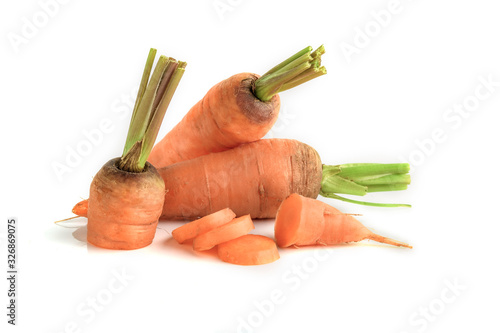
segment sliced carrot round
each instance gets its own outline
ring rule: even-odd
[[[194,221],[188,223],[184,225],[173,230],[172,233],[173,238],[179,243],[181,244],[202,234],[227,223],[234,219],[236,215],[230,208],[226,208],[221,210],[203,217]]]
[[[275,261],[280,258],[276,244],[271,238],[259,235],[248,234],[226,242],[222,243],[218,245],[218,255],[221,260],[229,263],[241,265],[257,265],[270,263]]]
[[[249,215],[245,215],[234,219],[230,222],[211,230],[204,233],[194,238],[193,243],[193,248],[197,251],[201,251],[208,250],[221,243],[226,242],[244,235],[248,234],[254,227],[253,223]]]

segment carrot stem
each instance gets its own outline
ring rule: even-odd
[[[321,64],[321,56],[325,51],[324,46],[322,45],[312,53],[312,47],[308,46],[274,67],[256,80],[254,93],[256,97],[263,101],[270,101],[272,97],[280,92],[290,89],[322,75],[326,74],[326,69]]]
[[[135,115],[136,117],[138,107],[146,89],[147,85],[153,65],[157,50],[153,48],[151,48],[148,56],[143,74],[136,99],[132,115],[132,120],[131,118],[130,127],[134,123]],[[126,145],[123,153],[125,154],[130,147]],[[129,133],[131,132],[129,127]],[[128,142],[128,136],[127,139]]]
[[[327,193],[323,192],[320,189],[320,194],[324,197],[340,200],[346,202],[362,205],[368,206],[379,207],[406,207],[410,208],[411,206],[412,205],[406,204],[401,204],[381,203],[377,203],[361,201],[350,199],[331,193]]]
[[[185,71],[186,62],[179,61],[172,67],[176,67],[168,80],[168,84],[156,110],[148,127],[145,133],[141,156],[139,160],[139,165],[143,168],[153,147],[164,116],[176,89]]]
[[[131,120],[127,137],[123,153],[118,166],[121,170],[133,172],[143,172],[148,157],[152,149],[167,108],[179,83],[186,66],[185,62],[175,60],[175,59],[161,55],[150,79],[150,75],[156,53],[156,49],[151,49],[148,56]]]
[[[405,190],[410,183],[411,179],[409,173],[409,164],[405,163],[386,164],[376,163],[351,163],[353,164],[331,165],[323,165],[323,173],[320,194],[325,197],[332,198],[348,202],[364,205],[382,207],[411,207],[411,205],[405,204],[392,204],[367,202],[350,199],[339,196],[338,194],[345,194],[363,196],[370,192],[393,191]]]

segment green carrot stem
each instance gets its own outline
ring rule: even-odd
[[[406,190],[408,186],[407,184],[382,184],[380,185],[370,185],[366,186],[367,190],[368,193],[375,192],[393,191],[397,191]]]
[[[164,71],[168,63],[169,59],[164,56],[160,56],[149,82],[139,103],[135,116],[131,121],[125,146],[124,153],[126,154],[133,145],[143,137],[149,120],[151,115],[153,104],[158,87]]]
[[[361,201],[350,199],[336,195],[337,194],[327,193],[321,193],[319,194],[325,197],[339,200],[351,203],[368,206],[381,207],[411,207],[411,205],[407,204],[399,204],[381,203],[377,203]]]
[[[325,67],[321,67],[319,68],[310,68],[307,70],[298,75],[294,78],[291,80],[283,84],[280,89],[280,92],[288,90],[304,83],[320,76],[326,74],[326,69]]]
[[[393,204],[371,203],[349,199],[338,196],[338,194],[345,194],[363,196],[370,192],[393,191],[405,190],[411,181],[409,173],[409,165],[405,163],[388,164],[372,163],[356,163],[352,164],[332,165],[323,165],[323,173],[320,194],[325,197],[337,199],[358,204],[382,207],[408,207],[411,205],[403,204]]]
[[[376,163],[353,163],[351,164],[346,164],[340,165],[341,170],[340,174],[346,177],[359,177],[375,175],[384,174],[404,174],[409,172],[409,164],[405,163],[386,164]]]
[[[275,95],[280,92],[290,89],[310,80],[320,76],[326,74],[326,68],[320,67],[321,61],[321,56],[325,51],[323,44],[316,50],[312,53],[312,47],[307,47],[298,52],[286,60],[274,67],[256,80],[255,85],[254,93],[256,97],[263,101],[269,101]]]
[[[173,96],[176,89],[184,73],[187,63],[179,61],[177,65],[174,72],[169,81],[162,99],[161,100],[157,109],[158,110],[154,115],[153,119],[151,120],[150,125],[146,131],[144,138],[144,143],[142,147],[142,152],[141,157],[139,160],[139,165],[143,168],[145,164],[153,147],[163,119],[167,109]]]
[[[131,140],[128,135],[131,135],[131,128],[134,123],[134,120],[137,114],[137,110],[146,89],[147,85],[154,62],[157,50],[153,48],[151,48],[148,56],[139,88],[134,107],[131,120],[129,127],[129,130],[123,154],[126,154],[129,149],[130,149],[132,144],[126,144]]]
[[[123,154],[119,163],[118,167],[123,170],[133,172],[142,172],[148,157],[152,149],[167,108],[179,83],[186,66],[185,62],[177,61],[173,58],[168,58],[161,55],[150,78],[149,78],[154,59],[156,53],[156,49],[151,49],[148,57],[131,120]]]
[[[264,74],[262,75],[264,76],[272,74],[277,71],[283,68],[283,67],[287,65],[291,62],[304,55],[305,54],[310,54],[312,50],[313,50],[311,46],[308,46],[287,59],[274,67],[268,71]]]
[[[389,174],[391,175],[379,176],[372,176],[364,177],[348,178],[358,184],[366,186],[369,185],[397,184],[410,184],[411,178],[409,174]]]

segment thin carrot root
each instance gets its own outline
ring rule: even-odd
[[[378,242],[396,246],[400,247],[404,247],[412,249],[413,247],[410,245],[406,243],[399,241],[375,234],[371,234],[365,239],[368,239],[373,240]]]
[[[203,251],[208,250],[219,244],[223,243],[247,234],[254,229],[254,225],[250,215],[246,215],[241,217],[233,219],[232,221],[216,228],[206,232],[194,238],[193,243],[193,249],[196,251]]]
[[[223,261],[234,264],[241,265],[259,265],[273,262],[280,258],[276,244],[273,240],[265,236],[249,234],[237,238],[220,244],[218,246],[218,257]]]
[[[227,223],[234,219],[236,215],[230,208],[226,208],[221,210],[203,217],[197,220],[188,223],[184,225],[173,230],[172,233],[173,238],[180,244],[181,244],[198,236],[199,235],[209,231]]]
[[[74,216],[72,217],[71,217],[55,221],[54,222],[55,224],[66,221],[74,219],[79,217],[81,216]]]

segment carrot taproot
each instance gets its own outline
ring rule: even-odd
[[[95,176],[91,184],[88,205],[87,241],[96,246],[111,249],[119,249],[124,250],[141,248],[150,244],[154,237],[164,198],[164,185],[163,181],[154,167],[147,162],[144,172],[137,173],[120,170],[118,166],[120,158],[115,158],[106,163]]]
[[[322,46],[315,51],[310,47],[305,48],[261,76],[250,73],[242,73],[234,75],[213,86],[200,101],[193,106],[179,123],[160,141],[155,145],[149,157],[148,161],[158,168],[164,167],[181,161],[190,159],[213,152],[223,151],[242,144],[260,139],[269,131],[277,119],[280,106],[280,99],[278,93],[296,86],[326,73],[326,69],[320,66],[321,56],[324,52],[324,47]]]
[[[128,250],[141,248],[150,244],[153,240],[163,205],[165,185],[157,170],[147,160],[153,146],[167,108],[184,71],[186,63],[161,55],[150,78],[151,72],[156,54],[156,49],[151,49],[147,59],[122,156],[107,161],[91,181],[89,199],[81,202],[73,208],[73,213],[88,217],[87,232],[87,241],[95,246],[112,249]]]
[[[159,173],[165,181],[166,191],[162,219],[191,219],[207,215],[227,207],[231,208],[237,216],[248,214],[253,218],[274,218],[281,203],[289,194],[296,193],[315,199],[319,194],[325,196],[362,204],[378,206],[402,206],[398,204],[382,204],[361,202],[341,197],[336,193],[363,195],[371,191],[394,190],[404,190],[410,181],[408,174],[409,164],[347,164],[334,166],[322,165],[319,155],[312,147],[298,141],[289,139],[263,139],[222,152],[210,154],[159,169]],[[359,185],[358,183],[368,180],[377,185]]]
[[[203,217],[194,221],[185,224],[173,230],[172,233],[173,238],[180,244],[192,239],[201,234],[220,226],[229,222],[235,218],[235,214],[230,208],[226,208],[216,212]]]
[[[246,215],[236,218],[229,222],[225,224],[213,229],[199,235],[193,239],[193,249],[196,251],[203,251],[208,250],[221,243],[223,243],[247,234],[254,229],[254,225],[252,220],[249,215]]]
[[[276,217],[275,226],[275,236],[278,246],[282,247],[312,245],[322,244],[325,245],[332,245],[359,241],[367,239],[396,246],[413,248],[408,244],[378,235],[372,232],[351,215],[343,213],[331,206],[318,200],[302,196],[296,193],[289,196],[284,200],[279,209]]]
[[[226,242],[222,243],[218,245],[218,256],[222,261],[234,264],[243,265],[259,265],[274,262],[280,258],[276,244],[271,238],[260,235],[248,234]]]
[[[75,215],[83,217],[87,217],[88,207],[88,199],[85,199],[75,205],[72,210],[72,211]]]

